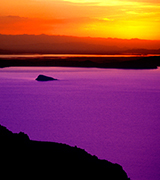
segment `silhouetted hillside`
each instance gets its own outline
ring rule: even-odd
[[[43,176],[47,179],[53,179],[72,178],[76,179],[81,178],[85,179],[89,178],[90,179],[94,178],[112,180],[128,180],[127,175],[120,165],[109,162],[105,160],[101,160],[96,157],[89,154],[84,150],[76,147],[73,147],[63,144],[51,142],[44,142],[34,141],[30,140],[28,136],[21,132],[19,134],[11,132],[4,127],[0,125],[0,136],[1,158],[1,177],[4,172],[6,180],[9,175],[12,179],[21,176],[22,178],[27,177],[39,179]]]
[[[53,36],[45,35],[1,35],[0,33],[0,49],[4,49],[0,53],[3,54],[4,52],[9,53],[42,53],[54,54],[52,53],[59,54],[119,54],[128,53],[137,54],[135,53],[144,54],[152,53],[160,54],[160,40],[146,40],[134,39],[126,40],[128,39],[99,38],[83,37],[61,36],[57,36],[51,35]]]

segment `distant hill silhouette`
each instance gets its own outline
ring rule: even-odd
[[[102,38],[80,37],[65,36],[43,35],[1,35],[0,33],[0,53],[2,54],[6,52],[7,53],[45,53],[68,54],[119,54],[128,53],[137,54],[135,53],[142,54],[153,53],[160,54],[160,40],[148,40],[132,39],[128,40],[126,39],[106,38]]]
[[[33,141],[29,139],[28,135],[21,132],[17,134],[18,133],[13,133],[5,128],[5,127],[0,125],[0,140],[1,162],[1,175],[2,179],[6,179],[22,177],[20,178],[22,179],[26,178],[35,179],[43,178],[48,179],[68,179],[76,179],[80,178],[85,179],[96,179],[119,180],[129,180],[125,172],[120,165],[111,163],[111,162],[105,160],[101,160],[96,157],[89,154],[84,150],[76,147],[77,146],[73,147],[63,144],[51,142],[47,142]]]

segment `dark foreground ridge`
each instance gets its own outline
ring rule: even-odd
[[[105,160],[101,160],[96,157],[89,154],[84,150],[76,147],[72,147],[68,145],[58,143],[50,142],[46,142],[34,141],[29,139],[28,135],[21,132],[19,134],[11,132],[4,127],[0,125],[0,131],[1,165],[1,176],[4,172],[6,179],[10,176],[12,179],[15,178],[17,179],[20,176],[23,180],[26,176],[38,179],[45,177],[45,179],[60,179],[64,178],[75,179],[81,178],[86,179],[90,179],[95,178],[95,179],[118,180],[129,180],[125,172],[120,165],[109,162]]]
[[[43,75],[39,75],[36,79],[38,81],[50,81],[57,80],[57,79],[47,76]]]
[[[56,67],[54,66],[71,67],[87,67],[106,68],[111,68],[130,69],[156,69],[159,65],[160,67],[160,56],[137,57],[89,57],[85,56],[87,57],[64,57],[66,58],[60,57],[45,57],[41,58],[37,57],[35,58],[30,58],[24,57],[26,58],[0,58],[0,66],[1,68],[5,67],[16,66],[51,66]]]

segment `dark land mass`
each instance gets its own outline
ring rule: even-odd
[[[160,54],[160,40],[149,40],[133,39],[129,39],[105,38],[101,38],[81,37],[67,36],[45,35],[4,35],[0,34],[0,54],[22,54],[26,53],[35,54],[77,54],[119,54]]]
[[[23,132],[17,133],[13,133],[5,128],[5,127],[0,125],[0,142],[1,162],[0,160],[1,168],[1,176],[4,179],[16,178],[26,179],[24,178],[37,179],[63,179],[61,178],[77,179],[81,178],[84,179],[93,179],[120,180],[129,180],[127,175],[120,165],[112,163],[106,160],[101,160],[96,157],[91,155],[84,150],[76,147],[72,147],[68,145],[59,143],[51,142],[34,141],[29,139],[28,135],[24,134]]]
[[[49,81],[58,80],[56,79],[48,76],[42,75],[40,74],[36,79],[38,81]]]
[[[107,68],[113,68],[132,69],[156,69],[158,65],[159,67],[160,65],[160,56],[136,57],[88,57],[89,56],[83,57],[67,57],[62,56],[64,57],[45,57],[27,58],[28,57],[21,58],[1,58],[0,61],[0,67],[21,66],[54,66],[73,67],[88,67]]]
[[[106,38],[77,37],[71,36],[65,36],[47,35],[41,34],[43,35],[4,35],[0,34],[0,54],[64,54],[77,54],[114,55],[123,55],[127,54],[134,55],[140,55],[155,54],[155,56],[160,53],[160,40],[146,40],[134,39],[126,40],[128,39]],[[160,57],[130,57],[118,58],[112,57],[108,58],[104,57],[72,57],[66,57],[62,56],[64,57],[60,57],[26,58],[0,59],[0,67],[15,66],[53,66],[76,67],[88,67],[111,68],[116,68],[139,69],[148,69],[157,68],[160,64]]]

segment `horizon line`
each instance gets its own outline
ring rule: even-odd
[[[69,37],[80,38],[84,38],[99,39],[110,39],[125,40],[137,40],[152,41],[160,41],[160,39],[147,39],[133,38],[125,38],[111,37],[101,37],[87,36],[81,36],[67,35],[50,34],[40,33],[42,34],[24,34],[26,33],[22,34],[1,34],[0,32],[0,35],[13,36],[20,36],[24,35],[33,36],[43,36],[41,35],[46,36],[54,36]]]

